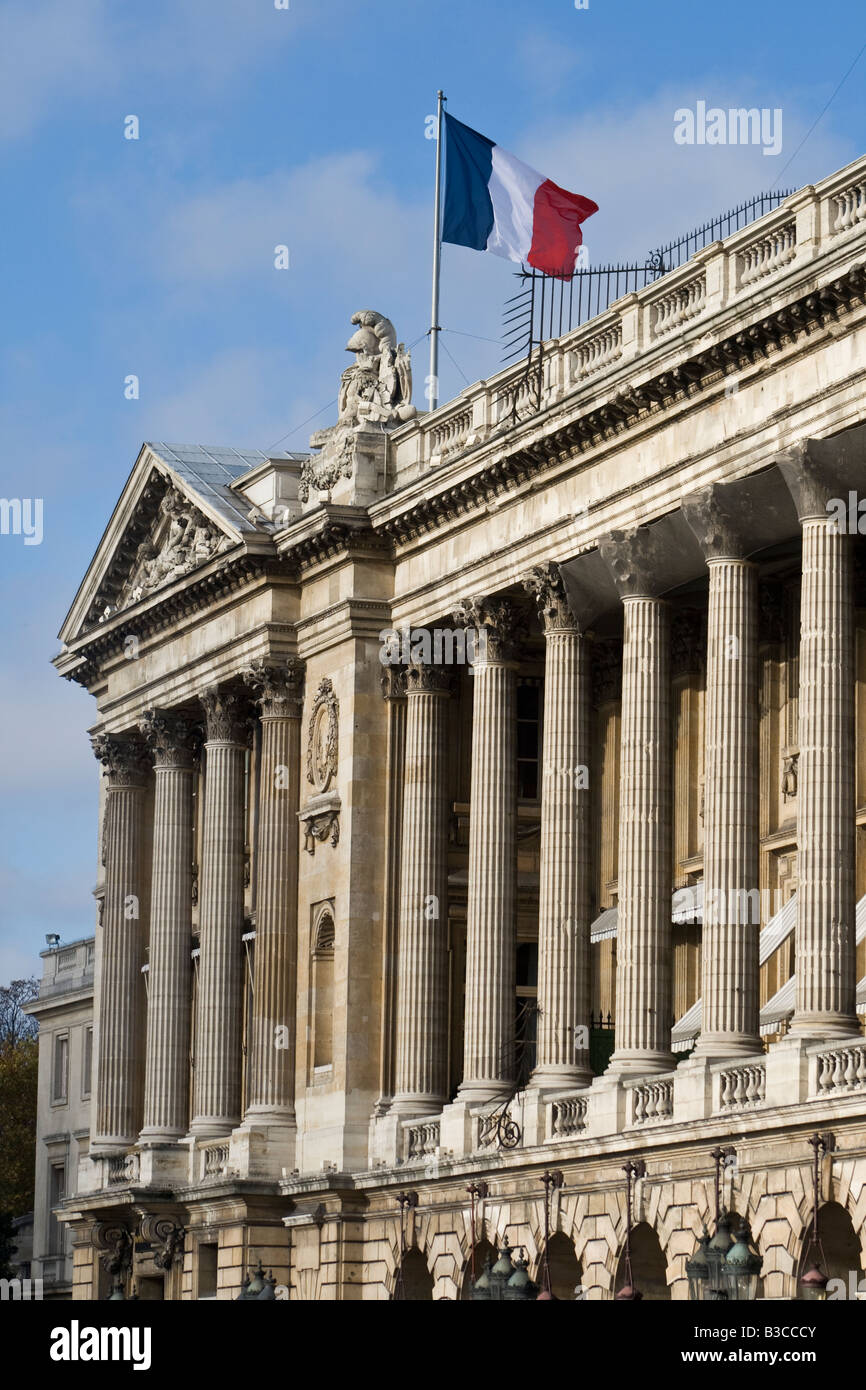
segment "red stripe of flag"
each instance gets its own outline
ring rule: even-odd
[[[578,249],[582,242],[581,223],[599,209],[594,201],[563,189],[549,179],[541,183],[535,193],[533,212],[533,238],[527,260],[530,265],[555,278],[568,279],[574,272]]]

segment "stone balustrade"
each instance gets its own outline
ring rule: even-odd
[[[845,1045],[823,1049],[812,1057],[813,1070],[810,1087],[810,1096],[819,1097],[866,1090],[866,1040]]]
[[[549,1141],[576,1137],[586,1133],[588,1120],[588,1099],[586,1095],[568,1097],[552,1098],[548,1108],[549,1119],[547,1137]]]
[[[424,1120],[403,1121],[404,1162],[412,1162],[426,1160],[436,1154],[440,1144],[441,1121],[439,1116]]]
[[[103,1185],[109,1187],[128,1185],[137,1181],[139,1176],[139,1155],[134,1151],[126,1154],[110,1155],[104,1159]]]
[[[741,250],[738,256],[738,271],[737,280],[739,287],[743,288],[776,272],[793,260],[796,254],[796,221],[792,219],[781,227],[775,228],[768,234],[760,236]]]
[[[227,1140],[223,1142],[202,1144],[198,1148],[199,1180],[203,1180],[226,1176],[228,1172],[230,1145]]]
[[[659,296],[653,301],[650,323],[650,330],[652,338],[660,338],[673,331],[689,320],[701,313],[706,304],[707,286],[705,273],[690,277],[685,283],[673,287],[670,291]]]
[[[602,372],[614,375],[632,359],[657,344],[660,352],[672,349],[675,331],[724,310],[733,300],[741,314],[751,293],[764,302],[773,280],[811,266],[817,254],[839,251],[840,238],[857,228],[866,216],[866,159],[862,159],[815,185],[800,190],[760,219],[697,252],[687,263],[636,292],[626,295],[600,315],[545,346],[542,389],[527,380],[525,360],[465,389],[452,401],[395,431],[390,438],[393,472],[398,478],[439,466],[468,449],[486,441],[516,415],[518,421],[546,408],[568,392],[580,390],[586,378],[592,377],[595,392]]]
[[[762,1062],[753,1064],[730,1066],[716,1072],[714,1078],[715,1087],[714,1110],[724,1112],[747,1109],[764,1104],[766,1092],[766,1066]]]
[[[627,1089],[627,1114],[626,1127],[636,1127],[652,1123],[668,1122],[673,1118],[674,1098],[674,1087],[672,1074],[635,1085],[630,1085]]]

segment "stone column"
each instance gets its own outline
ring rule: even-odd
[[[398,943],[395,1093],[391,1111],[402,1116],[426,1115],[441,1107],[447,1097],[448,990],[447,973],[448,886],[448,710],[450,675],[445,668],[410,663],[406,675],[406,746],[404,766],[400,909]]]
[[[394,1091],[395,1037],[397,1022],[397,944],[400,909],[400,886],[404,766],[406,739],[406,674],[404,666],[387,667],[381,679],[381,690],[387,706],[387,784],[385,814],[386,828],[386,855],[383,912],[380,1092],[374,1111],[378,1117],[390,1111]]]
[[[515,1060],[516,848],[516,667],[514,662],[518,613],[509,599],[472,599],[455,612],[455,620],[477,630],[476,657],[473,669],[473,718],[463,1078],[458,1092],[462,1101],[481,1103],[510,1095]]]
[[[145,713],[140,728],[153,753],[155,784],[153,833],[144,1115],[140,1143],[169,1142],[186,1134],[189,1124],[189,1072],[191,993],[193,817],[193,789],[196,730],[186,717],[154,710]]]
[[[244,1125],[294,1127],[299,832],[296,819],[299,810],[303,665],[291,658],[279,665],[255,660],[245,678],[256,694],[261,712],[262,731],[258,799],[259,807],[257,857],[256,927],[253,1007],[247,1104]]]
[[[102,834],[102,861],[105,869],[98,1011],[98,1043],[95,1112],[91,1153],[106,1152],[134,1145],[140,1128],[144,1048],[144,1018],[141,968],[144,962],[141,914],[141,846],[144,792],[150,766],[144,745],[135,737],[100,734],[92,739],[95,756],[107,769],[108,783]]]
[[[801,629],[799,678],[798,873],[796,947],[796,1003],[790,1034],[804,1038],[846,1037],[859,1031],[855,1007],[855,825],[854,668],[851,542],[828,513],[830,498],[846,497],[826,446],[809,441],[784,455],[778,464],[794,499],[802,529]]]
[[[670,1047],[672,997],[671,886],[671,766],[669,622],[668,606],[655,595],[660,558],[648,527],[627,533],[615,532],[599,546],[623,601],[624,617],[621,745],[615,1051],[608,1070],[612,1076],[668,1071],[675,1063]]]
[[[758,632],[757,567],[745,560],[750,531],[743,498],[716,484],[684,500],[683,511],[704,552],[709,571],[705,736],[704,893],[702,936],[702,1026],[694,1056],[712,1059],[759,1053],[759,941],[760,925],[757,652]]]
[[[197,1003],[192,1134],[203,1137],[226,1135],[239,1123],[241,1090],[242,942],[244,899],[244,792],[248,721],[246,703],[239,692],[216,686],[201,696],[206,723],[204,806],[199,902],[200,953]]]
[[[524,584],[535,595],[546,637],[541,812],[537,1055],[531,1084],[542,1088],[580,1086],[592,1081],[588,1047],[591,1004],[590,973],[590,902],[591,828],[589,770],[589,697],[590,663],[588,645],[569,606],[558,565],[535,566]]]

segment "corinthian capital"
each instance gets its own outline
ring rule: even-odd
[[[504,597],[480,597],[474,596],[464,600],[453,611],[453,619],[460,627],[476,629],[479,635],[484,634],[483,641],[479,642],[478,650],[485,652],[485,662],[502,662],[515,660],[526,633],[526,623],[523,613],[512,600]]]
[[[418,662],[411,662],[406,669],[406,694],[419,693],[442,694],[450,694],[452,681],[451,673],[446,667]]]
[[[386,701],[403,699],[406,695],[406,668],[402,666],[388,666],[380,677],[380,685],[383,697]]]
[[[170,767],[189,767],[193,764],[200,740],[200,727],[185,716],[169,711],[151,709],[144,713],[139,725],[142,736],[153,754],[155,766]]]
[[[304,663],[292,656],[281,662],[255,659],[244,673],[244,680],[259,707],[264,718],[300,718],[303,698]]]
[[[599,542],[599,551],[616,585],[620,598],[637,597],[658,597],[659,575],[665,573],[665,548],[663,538],[654,534],[649,526],[640,526],[628,532],[615,530]]]
[[[551,561],[539,565],[533,566],[523,580],[524,587],[534,598],[546,633],[558,631],[579,631],[578,623],[570,606],[559,566]]]
[[[203,692],[199,697],[204,710],[206,727],[206,736],[208,741],[224,742],[247,745],[249,737],[249,706],[241,691],[227,687],[215,686]]]
[[[132,735],[97,734],[90,739],[96,759],[106,768],[110,788],[139,787],[145,784],[150,766],[147,751],[142,741]]]
[[[698,540],[706,559],[742,559],[749,551],[749,537],[756,534],[756,518],[742,489],[737,493],[722,484],[715,483],[683,498],[682,507],[686,521]]]

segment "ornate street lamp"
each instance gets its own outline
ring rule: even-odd
[[[275,1293],[276,1281],[271,1270],[266,1276],[260,1259],[256,1269],[250,1273],[235,1301],[275,1301]]]
[[[728,1287],[728,1300],[733,1301],[751,1301],[756,1298],[758,1282],[762,1265],[761,1255],[752,1248],[752,1238],[748,1222],[742,1217],[737,1233],[735,1242],[727,1253],[725,1265],[725,1275]]]
[[[505,1242],[494,1265],[488,1259],[482,1274],[474,1283],[471,1297],[473,1301],[537,1301],[538,1286],[529,1278],[525,1256],[521,1252],[516,1263],[511,1260],[512,1248]]]
[[[545,1171],[540,1180],[544,1187],[544,1247],[541,1272],[541,1291],[538,1295],[538,1301],[556,1301],[552,1291],[549,1261],[550,1219],[550,1200],[551,1192],[562,1188],[564,1181],[562,1172],[558,1170],[551,1171]]]
[[[749,1226],[745,1218],[740,1218],[735,1239],[731,1233],[731,1218],[721,1202],[723,1171],[732,1167],[737,1155],[733,1146],[717,1147],[710,1152],[714,1162],[715,1233],[711,1239],[705,1223],[695,1253],[686,1264],[690,1301],[743,1301],[755,1298],[761,1269],[761,1257],[753,1247]]]
[[[645,1176],[646,1166],[643,1160],[629,1160],[623,1168],[627,1178],[627,1215],[624,1263],[626,1282],[615,1295],[615,1301],[640,1301],[644,1295],[635,1288],[631,1259],[630,1243],[632,1224],[632,1185],[635,1180]]]
[[[801,1299],[812,1301],[825,1301],[828,1281],[826,1270],[826,1259],[819,1236],[818,1213],[821,1200],[821,1158],[833,1149],[835,1141],[832,1133],[814,1133],[808,1141],[813,1150],[813,1213],[810,1243],[806,1250],[803,1262],[805,1269],[798,1282]]]

